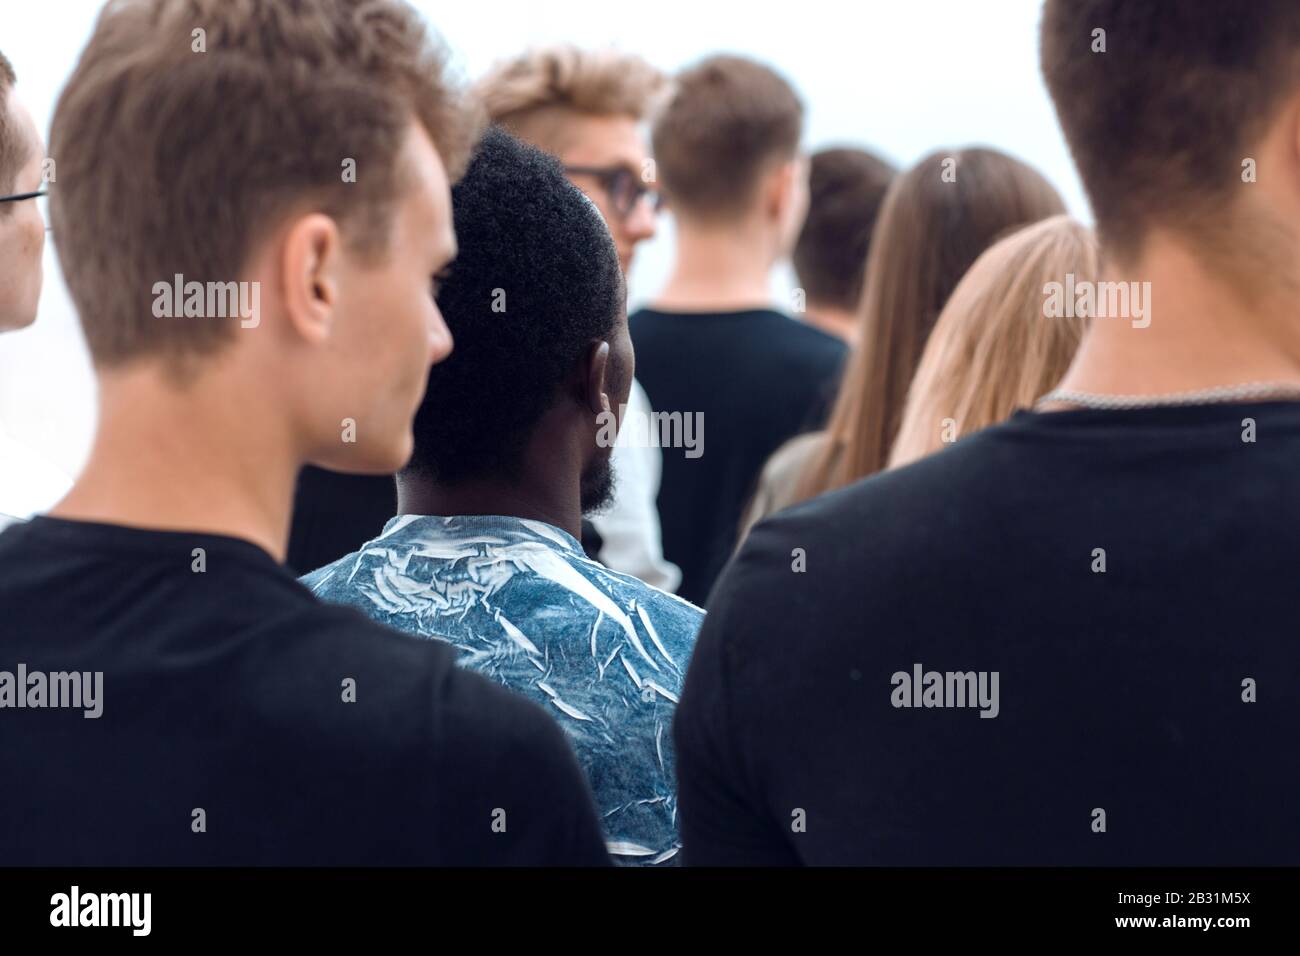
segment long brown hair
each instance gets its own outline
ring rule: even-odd
[[[1066,212],[1059,194],[1039,172],[1012,157],[992,149],[971,149],[932,152],[895,180],[886,197],[867,260],[865,286],[859,309],[859,339],[845,372],[824,439],[799,480],[798,501],[850,483],[884,468],[899,426],[907,392],[928,337],[949,295],[978,256],[1001,236],[1017,228]]]
[[[1097,282],[1099,277],[1098,250],[1092,231],[1066,216],[1058,216],[1019,230],[985,251],[961,280],[943,310],[928,341],[911,386],[900,429],[888,461],[892,469],[944,448],[944,440],[966,435],[1005,420],[1015,409],[1031,405],[1060,381],[1074,358],[1088,321],[1082,318],[1046,316],[1044,288],[1050,283],[1063,283],[1070,274],[1080,281]],[[943,434],[950,419],[952,436]]]

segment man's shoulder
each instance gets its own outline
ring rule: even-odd
[[[352,607],[313,601],[279,624],[299,637],[285,642],[286,666],[309,668],[316,671],[337,668],[341,679],[352,677],[357,695],[366,694],[373,708],[381,699],[396,721],[408,712],[418,725],[429,715],[441,729],[439,737],[480,741],[496,750],[514,750],[545,732],[546,715],[542,710],[480,675],[456,666],[457,650],[443,640],[432,640],[380,624]]]
[[[813,364],[823,369],[836,367],[844,361],[848,353],[848,348],[844,341],[790,315],[781,311],[769,309],[756,311],[753,324],[763,326],[763,334],[757,341],[771,351],[780,355],[788,362]]]
[[[698,326],[683,326],[684,314],[663,311],[650,307],[643,307],[628,314],[628,330],[639,355],[643,354],[648,359],[657,356],[667,357],[673,354],[675,343],[680,343],[681,336],[688,331],[693,331],[697,340],[700,331]]]
[[[426,679],[439,677],[454,666],[455,652],[444,644],[423,640],[379,623],[355,608],[342,603],[327,602],[296,587],[301,600],[287,600],[262,607],[262,623],[250,626],[250,637],[263,628],[277,632],[276,646],[292,663],[293,659],[352,663],[368,672],[380,673],[387,669],[398,667],[421,672]]]
[[[617,606],[627,612],[630,618],[639,619],[642,628],[656,640],[670,646],[671,651],[684,652],[688,656],[705,617],[705,611],[684,598],[657,588],[631,575],[615,571],[587,558],[575,558],[574,563],[585,576],[601,581],[605,589],[615,598]],[[677,660],[678,654],[670,653],[669,657],[684,665],[685,660]]]
[[[691,602],[673,593],[665,591],[629,574],[612,569],[584,556],[573,560],[589,572],[603,577],[619,590],[625,598],[636,602],[638,606],[669,612],[680,615],[689,620],[702,618],[705,611]]]
[[[848,351],[848,347],[842,339],[828,333],[808,323],[783,312],[773,310],[770,314],[778,323],[789,340],[803,345],[809,349],[843,357]]]
[[[667,315],[650,307],[642,307],[630,312],[627,319],[630,331],[634,334],[642,334],[648,331],[653,332],[659,321]]]
[[[824,543],[834,547],[834,568],[848,568],[856,556],[872,566],[904,564],[908,555],[935,547],[937,540],[946,536],[962,537],[999,510],[998,496],[1009,499],[1016,494],[1012,461],[1024,456],[1015,443],[1006,443],[990,428],[941,451],[902,467],[891,469],[785,509],[755,525],[735,563],[750,568],[773,557],[788,568],[792,548],[810,549]]]
[[[416,547],[399,535],[391,535],[365,543],[354,551],[299,577],[298,581],[318,599],[329,604],[350,605],[367,612],[374,602],[376,570],[383,568],[390,579],[394,576],[401,577],[392,561],[394,555],[405,555]]]
[[[328,600],[328,592],[346,587],[350,568],[354,567],[360,552],[353,552],[303,575],[298,579],[301,584],[318,597]]]

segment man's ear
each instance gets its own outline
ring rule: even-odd
[[[304,339],[313,344],[324,342],[332,333],[339,303],[338,275],[341,264],[341,238],[336,222],[328,216],[316,212],[293,221],[285,234],[282,247],[282,270],[285,306],[289,327]]]
[[[608,391],[608,382],[610,351],[610,346],[607,341],[601,340],[590,343],[585,356],[585,403],[593,415],[612,411]]]
[[[797,172],[797,161],[793,160],[775,167],[768,173],[765,186],[765,211],[769,219],[779,221],[783,219],[787,209],[794,202],[795,183]]]

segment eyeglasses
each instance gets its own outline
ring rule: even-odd
[[[622,218],[627,218],[643,198],[648,198],[651,204],[652,211],[657,213],[663,206],[663,198],[661,193],[645,185],[633,171],[623,166],[603,167],[579,166],[565,166],[565,172],[569,174],[586,175],[595,178],[608,195],[615,214]]]
[[[46,226],[48,232],[50,220],[48,206],[48,189],[39,191],[0,196],[0,202],[14,202],[32,199],[37,201],[38,210]]]

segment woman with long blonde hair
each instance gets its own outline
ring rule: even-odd
[[[1049,283],[1064,285],[1069,274],[1077,281],[1097,282],[1099,273],[1097,242],[1091,230],[1063,215],[1027,227],[995,244],[979,258],[957,286],[932,331],[910,389],[901,424],[888,464],[892,469],[939,450],[956,439],[1007,419],[1017,408],[1029,407],[1060,381],[1073,358],[1087,324],[1084,318],[1047,316],[1045,307]]]
[[[1018,228],[1066,212],[1062,201],[1052,185],[1032,167],[999,151],[982,148],[932,152],[895,179],[886,196],[868,254],[857,340],[826,430],[798,437],[778,450],[768,462],[741,528],[781,508],[852,482],[884,468],[900,422],[909,387],[927,339],[947,299],[967,269],[995,240]]]

